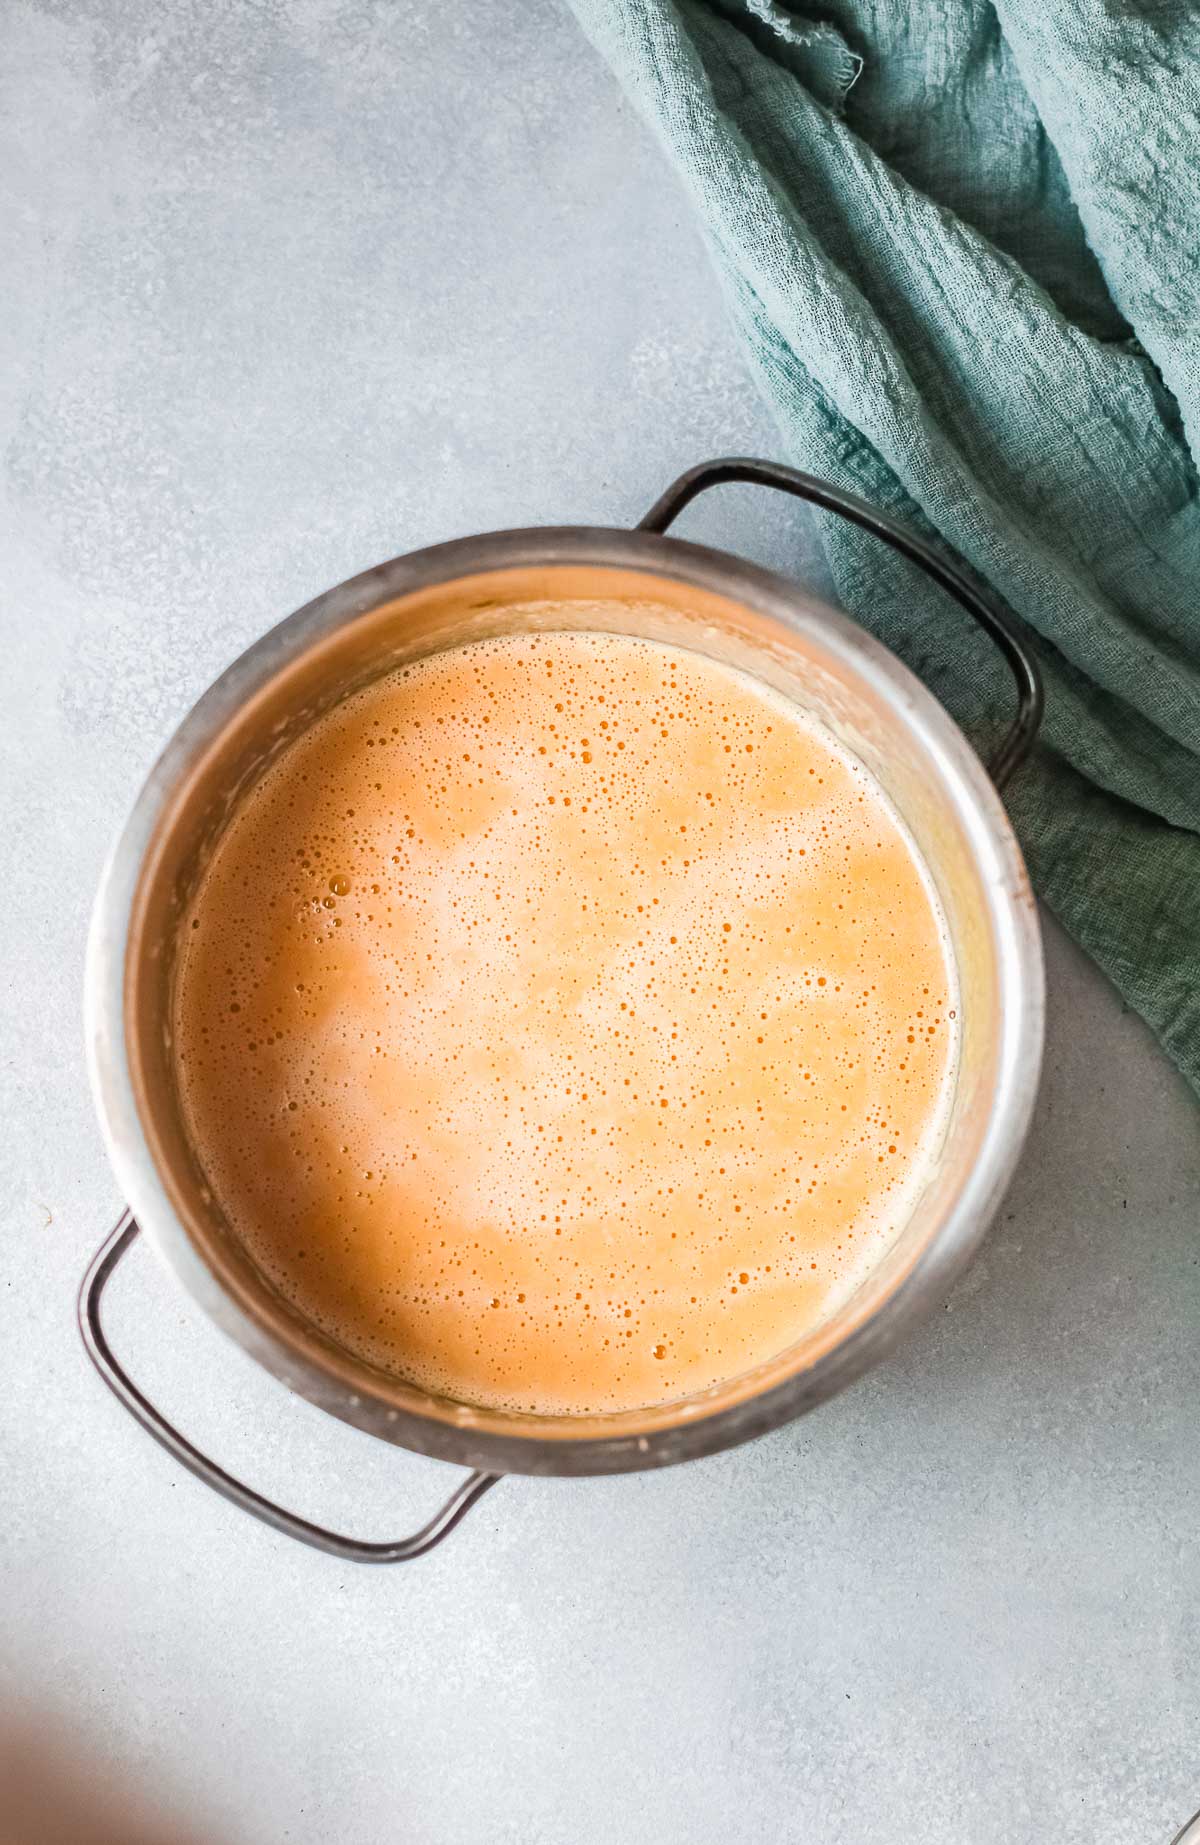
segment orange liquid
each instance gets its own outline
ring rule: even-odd
[[[760,683],[688,651],[602,633],[544,633],[467,645],[390,674],[327,714],[282,754],[232,818],[186,919],[177,985],[176,1044],[182,1102],[197,1154],[230,1223],[279,1292],[348,1349],[424,1387],[468,1402],[551,1414],[643,1407],[708,1387],[778,1353],[836,1308],[893,1239],[938,1144],[955,1057],[953,974],[937,909],[912,844],[877,787],[828,735]]]

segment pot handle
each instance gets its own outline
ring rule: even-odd
[[[367,1542],[338,1534],[292,1513],[235,1479],[191,1444],[140,1391],[121,1366],[107,1342],[100,1315],[101,1296],[115,1268],[140,1233],[132,1213],[126,1210],[88,1267],[78,1297],[78,1323],[85,1347],[99,1374],[121,1404],[162,1447],[205,1484],[264,1523],[312,1547],[354,1563],[391,1563],[408,1561],[426,1553],[444,1539],[499,1478],[495,1475],[472,1471],[429,1522],[410,1537],[391,1542]]]
[[[776,488],[844,518],[878,538],[917,565],[959,603],[1000,648],[1015,678],[1018,701],[1017,716],[987,767],[995,784],[1001,788],[1029,754],[1044,712],[1044,691],[1039,669],[1015,621],[1008,612],[981,592],[961,569],[923,539],[855,495],[828,482],[783,465],[749,458],[728,458],[702,462],[677,478],[640,522],[637,529],[664,534],[687,505],[701,493],[722,483],[741,482]]]

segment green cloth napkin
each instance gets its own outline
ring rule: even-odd
[[[828,0],[818,22],[779,0],[571,0],[577,17],[661,136],[696,205],[745,346],[777,416],[789,460],[858,492],[957,551],[1034,632],[1049,692],[1043,744],[1005,793],[1040,893],[1200,1089],[1200,118],[1200,10],[1182,0]],[[982,748],[998,730],[1013,701],[1003,666],[948,600],[876,541],[828,517],[821,529],[839,599],[920,673]]]

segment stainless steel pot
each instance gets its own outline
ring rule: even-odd
[[[194,1473],[257,1516],[300,1539],[355,1561],[401,1561],[434,1545],[502,1473],[585,1475],[663,1466],[741,1443],[809,1410],[857,1377],[942,1297],[983,1236],[1023,1146],[1035,1094],[1043,1035],[1043,971],[1036,908],[1018,846],[990,777],[946,711],[896,658],[844,615],[774,573],[663,534],[702,489],[729,479],[774,486],[852,520],[919,564],[993,636],[1015,673],[1019,713],[990,765],[1001,783],[1028,751],[1042,713],[1039,677],[1018,631],[951,562],[860,501],[808,476],[757,461],[707,463],[680,478],[635,531],[566,527],[503,532],[456,541],[393,560],[321,596],[260,639],[199,699],[152,771],[110,859],[95,908],[86,979],[86,1028],[92,1084],[110,1155],[130,1207],[90,1267],[79,1296],[82,1336],[104,1379],[145,1428]],[[522,629],[575,627],[626,631],[684,645],[749,670],[819,715],[870,769],[906,820],[936,882],[951,932],[961,991],[961,1063],[945,1141],[935,1172],[893,1247],[836,1315],[773,1360],[703,1394],[643,1411],[585,1417],[521,1416],[434,1398],[352,1356],[303,1319],[266,1283],[228,1229],[185,1140],[169,1047],[175,925],[205,858],[239,796],[294,734],[348,690],[395,664],[471,639]],[[189,1292],[226,1331],[291,1389],[377,1437],[473,1470],[427,1527],[397,1544],[366,1544],[313,1526],[225,1474],[176,1431],[124,1373],[106,1340],[99,1311],[104,1285],[140,1228]]]

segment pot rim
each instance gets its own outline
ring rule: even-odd
[[[948,712],[900,660],[846,614],[777,573],[705,546],[640,530],[568,526],[523,528],[456,539],[393,558],[322,593],[254,641],[197,700],[148,773],[108,859],[95,904],[88,944],[84,1011],[90,1083],[110,1159],[129,1205],[159,1255],[211,1318],[282,1382],[346,1422],[418,1452],[492,1472],[581,1475],[640,1470],[711,1454],[753,1438],[824,1402],[892,1350],[905,1330],[925,1315],[972,1256],[993,1217],[1024,1145],[1037,1089],[1044,1032],[1044,971],[1036,906],[1018,843],[987,771]],[[126,952],[133,905],[146,855],[183,772],[251,696],[326,636],[400,597],[480,572],[559,565],[640,570],[728,597],[796,633],[813,635],[909,722],[916,722],[983,865],[987,908],[997,944],[1001,1038],[991,1109],[978,1158],[939,1228],[892,1290],[841,1340],[803,1367],[759,1392],[707,1412],[699,1405],[671,1424],[612,1434],[522,1434],[516,1416],[502,1429],[486,1426],[494,1412],[424,1413],[388,1402],[379,1372],[339,1349],[320,1364],[283,1315],[269,1316],[248,1296],[237,1298],[204,1257],[176,1212],[154,1160],[135,1097],[125,1035]]]

